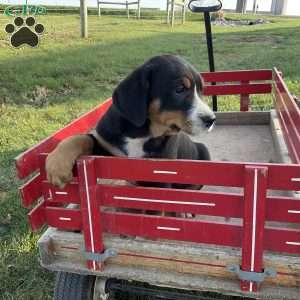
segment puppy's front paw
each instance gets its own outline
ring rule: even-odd
[[[74,163],[74,160],[60,152],[56,150],[53,151],[53,152],[48,155],[46,162],[46,168],[47,178],[50,183],[60,188],[62,188],[72,180],[72,171]]]

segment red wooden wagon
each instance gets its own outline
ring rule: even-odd
[[[218,125],[216,131],[206,138],[214,159],[210,162],[196,161],[133,159],[88,156],[80,158],[77,163],[73,182],[61,191],[46,181],[44,165],[47,154],[63,139],[71,135],[87,132],[107,110],[112,101],[107,101],[17,157],[16,162],[19,179],[30,178],[20,189],[23,207],[31,208],[28,217],[33,231],[47,225],[48,228],[39,241],[39,246],[42,266],[50,270],[61,271],[60,276],[74,284],[82,282],[75,287],[78,292],[84,285],[93,300],[103,296],[103,279],[110,278],[146,282],[156,286],[166,286],[182,289],[197,290],[264,299],[300,299],[300,200],[297,193],[300,189],[300,112],[296,102],[289,92],[280,73],[275,69],[202,73],[206,83],[205,95],[240,95],[240,112],[227,112],[217,113]],[[137,187],[119,184],[118,180],[184,183],[205,185],[204,189],[200,191]],[[267,112],[251,112],[251,94],[269,94],[273,96],[275,109]],[[178,218],[146,214],[144,210],[189,213],[197,215],[194,219]],[[56,291],[57,295],[64,289],[62,281],[58,281]],[[226,147],[222,140],[227,139]],[[217,82],[216,86],[208,83]]]

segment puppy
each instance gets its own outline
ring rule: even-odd
[[[53,152],[49,154],[46,163],[46,169],[48,180],[53,184],[62,188],[72,180],[72,169],[75,162],[80,155],[94,155],[134,157],[140,158],[145,157],[160,158],[210,160],[208,149],[202,144],[192,142],[188,135],[193,136],[200,136],[201,132],[209,130],[213,127],[215,120],[215,115],[201,97],[203,86],[203,82],[198,72],[187,62],[179,57],[171,55],[163,55],[152,58],[135,70],[117,86],[113,93],[111,107],[99,122],[94,130],[88,134],[74,136],[66,139],[59,144]],[[186,188],[186,185],[178,185],[175,187]]]

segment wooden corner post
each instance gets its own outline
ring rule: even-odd
[[[137,18],[140,19],[141,17],[141,5],[140,1],[142,0],[138,0],[137,9]]]
[[[88,21],[87,5],[87,1],[85,0],[80,0],[80,11],[81,29],[81,37],[83,38],[87,38],[88,36]]]
[[[127,0],[125,4],[126,5],[127,15],[128,20],[130,17],[130,13],[129,4]]]
[[[250,95],[248,94],[241,94],[240,99],[240,111],[248,111],[249,109],[250,99]],[[241,82],[242,86],[244,84],[249,84],[250,82],[246,80],[242,81]]]
[[[245,166],[244,204],[243,232],[242,243],[242,256],[241,271],[256,273],[263,273],[263,268],[264,230],[266,206],[267,178],[268,167],[252,166]],[[241,289],[244,291],[248,291],[253,292],[257,291],[258,283],[254,281],[241,280]]]
[[[101,15],[101,8],[99,0],[97,2],[98,14],[99,18]]]
[[[97,183],[95,168],[95,162],[94,158],[83,158],[77,162],[79,186],[81,205],[82,218],[83,230],[85,245],[85,256],[94,257],[98,255],[103,253],[104,247],[102,237],[102,228],[100,210],[96,197]],[[87,260],[87,267],[92,270],[96,271],[102,269],[102,263],[98,261],[94,260]]]

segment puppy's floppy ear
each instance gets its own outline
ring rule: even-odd
[[[120,83],[114,91],[113,96],[113,103],[121,114],[125,118],[139,128],[141,126],[146,122],[147,116],[148,105],[151,97],[150,93],[151,85],[151,65],[147,64],[144,64],[134,71],[125,79]]]
[[[199,76],[200,88],[201,94],[203,91],[205,83],[203,78],[200,74]]]

